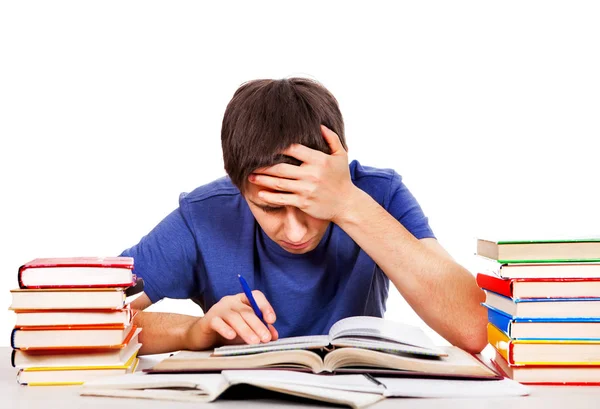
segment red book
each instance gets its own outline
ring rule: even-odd
[[[133,257],[74,257],[72,258],[41,258],[30,261],[19,268],[18,275],[18,282],[21,289],[52,288],[103,287],[118,287],[123,288],[132,286],[135,280],[133,273]]]
[[[538,298],[598,298],[600,294],[600,278],[522,278],[506,279],[490,274],[478,273],[476,280],[480,288],[515,299]]]

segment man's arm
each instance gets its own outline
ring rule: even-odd
[[[225,297],[218,302],[202,317],[198,317],[172,313],[148,312],[142,311],[152,304],[148,296],[144,292],[132,302],[131,308],[139,311],[134,318],[134,323],[142,329],[139,340],[143,344],[139,355],[162,353],[183,350],[205,350],[210,349],[220,344],[245,342],[251,344],[278,339],[278,334],[272,324],[276,321],[274,311],[262,293],[258,291],[252,291],[268,325],[267,329],[254,313],[244,293]]]
[[[466,269],[455,262],[436,240],[430,238],[418,240],[400,223],[367,194],[357,188],[351,197],[346,211],[338,216],[335,221],[377,264],[390,279],[401,294],[422,319],[437,332],[453,344],[473,353],[479,353],[487,344],[486,333],[487,314],[484,307],[480,305],[484,298],[484,294],[478,287],[473,277]]]
[[[139,336],[139,341],[143,344],[139,353],[140,355],[151,354],[175,351],[183,349],[189,349],[189,338],[190,330],[199,319],[199,317],[170,313],[148,312],[141,311],[151,306],[152,302],[146,294],[143,293],[131,303],[131,308],[138,311],[134,318],[134,324],[141,328],[142,331]],[[205,349],[200,344],[198,349]]]

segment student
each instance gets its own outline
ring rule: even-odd
[[[136,274],[145,280],[145,293],[134,302],[133,308],[143,309],[163,298],[191,299],[202,307],[205,316],[196,317],[174,314],[141,312],[134,320],[141,327],[142,353],[156,353],[184,349],[208,349],[220,344],[238,342],[254,343],[265,342],[281,337],[327,333],[332,324],[345,317],[359,315],[383,316],[390,281],[422,319],[449,342],[471,352],[479,352],[486,344],[486,315],[481,303],[484,297],[471,274],[453,260],[437,241],[418,203],[395,171],[364,166],[356,161],[348,163],[343,120],[336,99],[319,83],[302,77],[278,80],[256,80],[243,84],[235,93],[224,114],[221,135],[225,170],[229,175],[180,196],[179,206],[136,245],[121,254],[134,257]],[[264,325],[252,310],[240,286],[238,273],[247,279],[268,326]]]

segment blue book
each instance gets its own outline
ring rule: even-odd
[[[528,340],[579,340],[583,341],[590,340],[600,341],[600,318],[517,318],[507,314],[489,305],[484,304],[488,311],[488,321],[505,334],[511,339]]]
[[[600,298],[537,298],[515,299],[487,290],[485,304],[516,318],[525,318],[532,319],[541,318],[562,320],[580,318],[600,318]]]

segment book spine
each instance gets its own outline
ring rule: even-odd
[[[21,375],[23,371],[23,369],[20,369],[17,374],[17,383],[19,383],[21,385],[27,386],[28,384],[21,381]]]
[[[508,316],[488,307],[488,321],[510,337],[510,333],[512,317]]]
[[[19,328],[13,328],[12,332],[11,333],[10,339],[11,343],[11,347],[14,349],[18,349],[18,348],[15,344],[15,337],[18,330],[19,332]]]
[[[22,289],[26,289],[27,287],[23,284],[22,279],[22,272],[24,271],[25,267],[25,265],[23,265],[19,267],[18,272],[18,276],[17,276],[19,288]]]
[[[15,359],[16,357],[16,349],[13,349],[11,355],[11,363],[12,367],[16,367]]]
[[[512,282],[513,281],[494,277],[487,274],[479,273],[476,278],[477,283],[480,288],[487,290],[512,298],[513,294],[512,289]]]
[[[487,325],[487,331],[488,341],[509,364],[511,363],[511,347],[512,343],[509,337],[499,329],[489,322]]]

